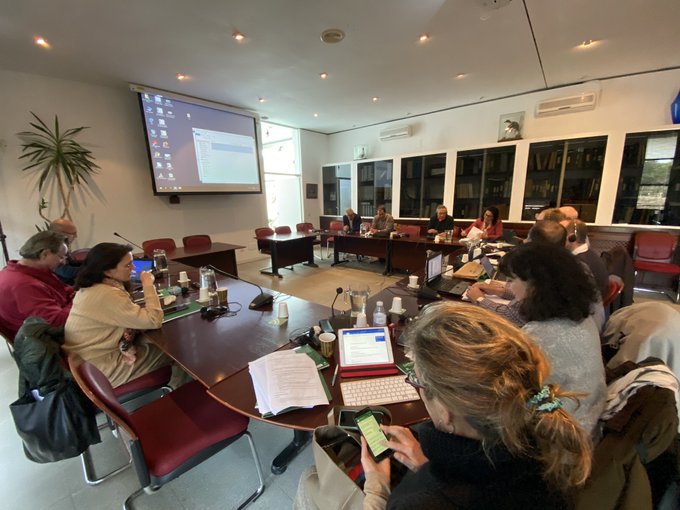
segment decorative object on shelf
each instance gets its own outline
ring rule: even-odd
[[[306,198],[309,199],[317,199],[318,197],[318,185],[314,183],[307,183],[306,186]]]
[[[353,159],[355,160],[359,160],[366,159],[368,156],[368,146],[366,145],[355,145],[353,149]]]
[[[75,136],[88,127],[84,126],[64,130],[60,129],[58,117],[55,115],[53,131],[36,114],[30,112],[37,122],[29,122],[36,131],[24,131],[16,135],[26,142],[21,145],[23,154],[18,159],[28,158],[30,163],[21,171],[34,170],[39,174],[38,189],[41,196],[39,203],[39,214],[44,220],[50,221],[43,211],[48,207],[43,195],[56,195],[61,201],[60,205],[63,209],[59,217],[71,219],[71,200],[74,193],[78,188],[80,197],[84,197],[88,194],[83,192],[93,185],[91,178],[100,167],[95,163],[91,152],[75,140]]]
[[[498,140],[499,142],[522,139],[522,131],[524,124],[524,118],[525,112],[515,112],[517,113],[502,114],[500,117],[498,135]]]
[[[671,115],[673,124],[680,124],[680,90],[675,99],[671,104]]]

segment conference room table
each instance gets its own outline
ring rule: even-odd
[[[422,237],[417,238],[401,237],[392,239],[387,237],[366,237],[356,234],[339,231],[322,234],[322,239],[333,235],[334,255],[333,267],[334,266],[348,261],[340,259],[340,253],[348,253],[363,256],[377,257],[385,260],[385,269],[384,274],[389,275],[398,270],[410,273],[414,273],[423,269],[425,265],[428,250],[442,251],[444,255],[457,255],[464,252],[467,248],[458,238],[447,241],[437,242],[433,239]]]
[[[234,275],[238,277],[238,271],[235,252],[238,249],[244,248],[244,246],[218,242],[213,242],[211,245],[194,248],[186,247],[178,247],[166,253],[169,260],[178,262],[193,267],[198,267],[212,265],[219,269]]]
[[[328,415],[335,406],[343,406],[339,378],[334,387],[331,383],[337,359],[337,344],[335,356],[329,360],[330,366],[321,372],[332,396],[329,405],[293,411],[264,419],[255,407],[256,399],[248,368],[248,363],[277,350],[294,347],[289,339],[300,334],[330,315],[330,308],[280,293],[276,298],[274,305],[268,305],[259,310],[250,310],[247,305],[260,293],[257,287],[240,280],[227,278],[218,280],[219,285],[228,287],[229,308],[237,314],[208,320],[196,313],[164,323],[161,329],[147,332],[147,336],[196,380],[203,385],[211,396],[224,405],[251,418],[294,429],[293,441],[272,461],[271,470],[277,474],[284,472],[288,464],[311,440],[311,430],[328,422]],[[426,419],[427,413],[421,401],[389,405],[393,423],[408,425]],[[275,311],[282,302],[287,303],[289,316],[285,322],[279,321]],[[406,360],[402,348],[394,345],[395,361],[400,362]],[[175,264],[171,271],[186,270],[186,266]],[[189,268],[190,277],[197,270]]]
[[[283,278],[283,276],[279,273],[279,269],[299,263],[304,263],[304,265],[311,267],[319,267],[314,261],[314,243],[318,237],[316,233],[293,232],[289,234],[275,234],[261,237],[257,237],[258,243],[267,243],[271,258],[271,270],[261,270],[261,274],[267,274]]]

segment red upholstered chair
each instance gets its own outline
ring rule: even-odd
[[[188,383],[160,399],[154,401],[130,413],[119,403],[110,382],[95,366],[85,361],[73,358],[73,375],[82,390],[94,404],[111,418],[125,434],[139,480],[142,487],[126,499],[124,508],[128,508],[132,501],[143,492],[152,493],[244,436],[248,439],[259,480],[259,486],[239,508],[243,507],[258,497],[264,490],[263,476],[258,456],[248,429],[248,418],[221,405],[207,394],[204,388],[197,382]]]
[[[90,250],[90,248],[83,248],[81,249],[75,250],[70,253],[70,258],[74,261],[81,263],[84,262]]]
[[[397,232],[407,234],[408,237],[412,239],[419,239],[421,236],[421,227],[417,225],[400,225],[396,228]]]
[[[609,281],[607,295],[603,297],[602,301],[604,307],[608,307],[619,295],[622,291],[624,287],[624,282],[619,276],[615,275],[609,275]]]
[[[329,228],[330,232],[335,233],[339,232],[343,230],[343,222],[341,221],[334,220],[330,222]],[[330,245],[334,243],[334,236],[328,236],[326,239],[326,249],[327,251],[326,258],[330,258]],[[323,258],[323,253],[322,256]]]
[[[307,233],[311,232],[314,228],[312,223],[300,223],[296,224],[296,231],[302,233]]]
[[[275,228],[275,233],[279,235],[291,234],[292,232],[290,227],[288,226],[280,226]]]
[[[114,395],[120,403],[125,404],[145,395],[148,395],[156,391],[161,391],[163,395],[173,390],[168,385],[172,374],[171,365],[166,365],[134,379],[113,389]],[[87,484],[92,485],[96,485],[106,480],[130,467],[133,457],[129,457],[127,463],[120,467],[115,469],[104,475],[100,476],[96,475],[91,452],[89,448],[81,454],[81,462],[84,478]],[[117,430],[115,425],[108,416],[107,422],[113,433],[117,436]],[[69,368],[73,373],[75,362],[69,356],[68,361]],[[100,429],[106,426],[106,424],[100,427]]]
[[[211,247],[212,241],[209,235],[199,234],[201,235],[192,235],[183,237],[182,242],[184,247],[189,249],[194,248],[206,248]]]
[[[176,244],[174,240],[170,238],[159,238],[155,239],[143,241],[142,246],[144,252],[147,256],[152,257],[154,249],[160,249],[165,250],[166,254],[171,255],[176,249]]]
[[[665,274],[671,276],[680,277],[680,265],[672,263],[673,254],[677,240],[673,235],[663,232],[637,232],[635,235],[633,259],[633,266],[636,272],[648,272]],[[677,279],[678,287],[675,298],[676,303],[680,301],[680,278]],[[667,293],[664,291],[659,291],[655,289],[643,288],[636,287],[637,290]],[[641,278],[641,283],[644,278],[643,274]]]

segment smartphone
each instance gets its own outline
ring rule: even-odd
[[[370,408],[365,408],[355,412],[354,421],[361,434],[365,439],[367,443],[369,452],[376,463],[392,455],[393,451],[384,444],[388,439],[380,427],[378,421]]]

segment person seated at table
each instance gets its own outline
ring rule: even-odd
[[[554,244],[532,242],[514,249],[501,259],[499,270],[508,277],[505,291],[513,296],[510,304],[506,306],[519,315],[524,324],[522,329],[533,338],[549,359],[552,369],[552,376],[550,380],[566,390],[585,394],[577,408],[568,408],[579,422],[596,440],[599,436],[598,421],[606,403],[606,391],[604,367],[602,359],[598,326],[595,319],[591,314],[593,306],[599,301],[599,295],[592,277],[587,274],[583,264],[564,247]],[[486,295],[500,292],[497,286],[475,284],[468,291],[468,297],[480,307],[508,315]]]
[[[354,212],[352,208],[348,208],[345,212],[347,213],[343,217],[343,229],[345,232],[354,233],[360,232],[361,227],[362,219],[359,215]]]
[[[76,280],[76,293],[71,311],[65,327],[65,341],[63,347],[67,353],[75,353],[101,370],[114,387],[172,362],[159,348],[152,344],[141,334],[140,330],[161,328],[163,314],[159,298],[154,287],[154,276],[149,272],[141,273],[140,278],[144,295],[145,307],[133,303],[128,290],[133,265],[132,246],[113,243],[100,243],[91,249]],[[176,388],[188,380],[187,375],[174,364],[170,386]]]
[[[585,264],[587,265],[594,278],[601,296],[606,296],[608,291],[609,283],[609,273],[602,259],[595,251],[590,249],[588,242],[588,229],[586,223],[577,219],[572,220],[564,220],[561,224],[566,230],[567,236],[565,246],[569,251]]]
[[[474,227],[482,231],[481,239],[492,241],[500,238],[503,234],[503,229],[502,222],[499,218],[499,210],[495,206],[491,206],[484,209],[483,217],[476,220],[467,228],[463,230],[463,234],[466,238],[473,227]]]
[[[82,263],[75,260],[71,257],[72,244],[77,238],[78,233],[75,224],[71,221],[64,218],[58,218],[50,222],[49,230],[59,233],[65,237],[68,250],[66,260],[54,269],[54,273],[65,283],[69,285],[73,285]]]
[[[7,265],[0,273],[0,329],[12,340],[27,317],[32,316],[40,317],[53,326],[61,326],[65,324],[71,308],[74,294],[73,288],[63,283],[52,271],[66,259],[67,249],[65,236],[50,230],[36,233],[27,240],[19,250],[22,259],[9,261]]]
[[[420,427],[418,439],[406,428],[399,426],[381,426],[390,438],[386,444],[395,451],[394,458],[411,470],[390,493],[390,458],[376,464],[370,456],[363,438],[361,460],[366,475],[364,508],[516,508],[529,509],[568,508],[574,490],[585,483],[590,473],[592,452],[589,436],[563,407],[577,395],[550,383],[550,366],[542,352],[527,335],[502,318],[474,306],[449,302],[430,306],[404,334],[414,362],[414,371],[407,379],[419,392],[431,420]]]
[[[438,205],[436,209],[436,214],[430,218],[427,229],[427,234],[436,234],[450,230],[453,230],[454,226],[453,218],[448,214],[446,206],[442,205]]]
[[[378,236],[388,236],[391,231],[394,230],[394,220],[392,215],[388,214],[384,205],[377,206],[377,214],[373,219],[372,224],[369,230],[371,234]]]

